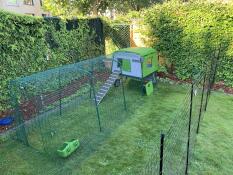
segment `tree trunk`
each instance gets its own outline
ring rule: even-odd
[[[93,11],[93,15],[96,16],[98,16],[98,12],[99,4],[101,0],[96,0],[94,3],[92,11]]]

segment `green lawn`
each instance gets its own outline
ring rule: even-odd
[[[52,159],[48,156],[35,151],[31,148],[28,148],[16,142],[7,142],[0,145],[0,152],[1,156],[0,163],[0,169],[3,174],[93,174],[97,175],[110,174],[134,174],[142,171],[149,159],[152,151],[159,140],[160,130],[167,130],[173,120],[173,112],[179,108],[185,93],[186,89],[182,87],[176,87],[170,84],[160,83],[152,96],[141,96],[141,92],[137,83],[130,81],[126,87],[127,108],[126,116],[122,105],[113,106],[118,102],[123,100],[118,91],[114,91],[109,94],[100,106],[101,120],[105,131],[110,128],[111,132],[103,133],[103,137],[93,135],[88,147],[83,144],[83,148],[67,159]],[[79,132],[77,125],[87,128],[89,132],[91,124],[86,123],[85,120],[79,125],[76,118],[85,117],[88,122],[88,115],[81,115],[86,110],[81,104],[80,108],[69,111],[57,122],[49,122],[49,127],[45,126],[46,130],[50,129],[52,123],[52,128],[60,128],[57,133],[60,133],[65,136],[73,135],[75,130],[78,138]],[[36,144],[34,134],[40,130],[33,131],[32,142]],[[57,142],[57,139],[51,138],[51,141]],[[92,139],[99,142],[97,145]],[[107,112],[103,114],[104,108]]]
[[[192,160],[191,173],[189,174],[196,175],[233,175],[233,95],[227,95],[218,92],[214,92],[210,98],[209,105],[202,122],[199,135],[198,134],[194,155]]]
[[[53,174],[60,175],[74,174],[83,175],[130,175],[141,174],[148,162],[152,159],[154,164],[157,164],[159,152],[158,146],[160,133],[168,130],[177,115],[173,115],[175,111],[180,110],[184,98],[187,94],[187,88],[177,85],[173,85],[165,83],[159,83],[152,96],[141,96],[138,84],[133,82],[128,82],[126,87],[127,111],[123,111],[123,105],[119,106],[123,100],[119,94],[120,89],[111,91],[100,107],[101,118],[103,129],[102,135],[98,133],[98,125],[89,122],[88,117],[93,115],[96,120],[93,110],[87,110],[88,103],[84,103],[78,108],[70,109],[65,112],[58,122],[50,121],[48,126],[45,124],[43,134],[47,134],[47,130],[53,129],[57,131],[55,136],[49,140],[49,136],[47,143],[57,142],[55,145],[61,142],[64,138],[72,136],[81,137],[85,133],[91,131],[88,135],[88,140],[84,139],[81,149],[77,151],[67,159],[63,159],[56,157],[47,155],[14,141],[8,141],[4,143],[0,143],[0,174],[6,175],[10,174],[29,175]],[[222,93],[214,93],[211,97],[208,110],[201,125],[201,129],[197,141],[195,156],[193,158],[191,170],[193,174],[223,174],[230,174],[232,162],[231,163],[232,151],[229,146],[232,145],[232,118],[232,103],[233,97],[225,95]],[[36,133],[40,130],[36,130],[32,132],[31,142],[35,143]],[[96,130],[96,135],[91,134],[93,129]],[[181,156],[178,152],[174,156]],[[86,129],[80,130],[83,125]],[[186,132],[183,132],[185,141]],[[89,115],[83,115],[89,111]],[[54,145],[49,149],[55,149]],[[78,123],[81,118],[83,122]],[[224,148],[224,150],[216,149],[218,148]],[[150,157],[155,154],[157,157]],[[194,99],[199,99],[200,95]],[[199,173],[201,169],[204,173]],[[61,134],[60,138],[58,134]]]

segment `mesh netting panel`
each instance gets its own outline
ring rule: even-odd
[[[83,146],[92,145],[96,141],[101,129],[106,130],[116,127],[116,126],[121,118],[117,117],[125,108],[122,93],[123,87],[112,88],[108,93],[106,98],[98,105],[98,116],[97,113],[97,107],[95,103],[94,97],[101,87],[111,74],[110,70],[105,67],[103,61],[103,57],[99,57],[94,59],[53,69],[16,80],[11,83],[12,97],[16,111],[15,110],[16,130],[16,137],[25,144],[37,149],[37,150],[44,151],[52,155],[56,155],[56,150],[66,141],[74,139],[79,139],[81,147],[79,150],[81,151]]]
[[[108,33],[105,33],[106,37],[110,37],[115,45],[119,48],[125,48],[130,46],[130,25],[118,24],[119,25],[114,25],[110,27]]]

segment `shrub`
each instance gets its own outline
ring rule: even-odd
[[[33,17],[22,15],[18,15],[10,13],[4,11],[0,11],[0,40],[1,44],[0,50],[1,58],[0,71],[1,69],[0,88],[0,111],[10,108],[9,100],[10,96],[10,92],[8,90],[8,85],[9,81],[18,77],[29,75],[35,72],[41,71],[64,64],[73,63],[78,61],[99,55],[102,51],[103,46],[98,44],[96,41],[96,35],[94,30],[91,30],[87,23],[89,20],[84,20],[78,21],[78,25],[71,30],[67,30],[67,21],[63,21],[57,18],[52,18],[46,20],[40,17]]]
[[[175,67],[175,73],[179,78],[184,79],[189,78],[194,68],[195,71],[199,71],[203,68],[203,64],[214,58],[219,59],[217,78],[218,81],[224,81],[226,85],[233,86],[233,18],[233,6],[219,3],[179,3],[169,2],[161,5],[157,5],[145,11],[144,14],[147,22],[151,28],[151,35],[153,43],[152,46],[162,53]]]

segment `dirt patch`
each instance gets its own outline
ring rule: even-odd
[[[222,80],[221,82],[217,82],[213,85],[212,90],[221,90],[225,92],[223,93],[229,94],[233,94],[233,88],[231,87],[226,86]],[[166,78],[171,80],[174,81],[181,83],[191,83],[191,80],[190,79],[186,80],[181,80],[174,75],[172,74],[158,73],[158,77],[162,78]]]
[[[29,100],[25,101],[21,101],[19,105],[21,111],[23,115],[23,119],[26,121],[31,119],[35,117],[44,106],[47,106],[52,104],[55,103],[61,99],[68,97],[74,94],[80,89],[83,84],[88,83],[89,83],[90,80],[88,76],[84,76],[80,78],[71,82],[61,89],[51,92],[38,95],[33,97]],[[111,74],[108,72],[94,72],[95,79],[93,80],[97,80],[101,82],[105,82]],[[0,113],[0,118],[2,118],[13,114],[13,110],[7,110]],[[8,126],[0,126],[0,133],[12,128],[12,124]]]

